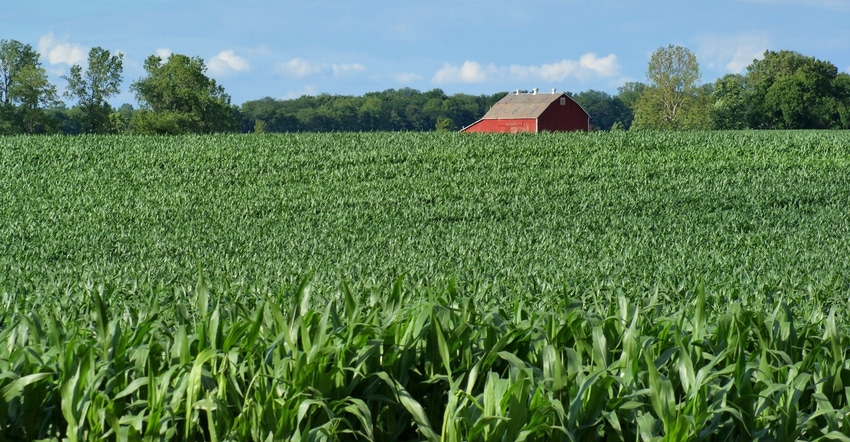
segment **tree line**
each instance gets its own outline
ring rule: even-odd
[[[70,73],[61,77],[68,83],[62,97],[76,102],[70,109],[60,99],[56,86],[50,83],[45,69],[41,66],[39,54],[30,45],[14,40],[0,40],[0,134],[64,133],[69,134],[96,133],[121,133],[166,134],[235,132],[241,128],[241,114],[221,85],[206,75],[206,66],[201,58],[172,53],[166,60],[153,54],[145,60],[144,67],[147,75],[133,82],[129,88],[135,95],[141,108],[135,109],[128,103],[115,110],[108,100],[120,93],[123,80],[123,54],[113,54],[100,47],[91,48],[85,69],[80,65],[71,66]]]
[[[87,66],[74,65],[62,79],[68,83],[61,96],[40,63],[38,51],[16,40],[0,40],[0,134],[81,133],[119,133],[164,134],[237,132],[425,131],[458,130],[476,121],[507,92],[488,95],[448,94],[439,89],[422,92],[411,88],[393,89],[356,96],[322,94],[285,100],[268,97],[234,106],[224,88],[206,74],[207,69],[202,58],[173,54],[166,59],[152,54],[144,63],[145,76],[133,82],[130,87],[140,105],[138,109],[127,103],[115,110],[108,101],[119,93],[123,78],[123,56],[95,46],[89,53]],[[647,70],[647,82],[626,82],[614,95],[595,90],[568,94],[590,114],[594,130],[815,129],[850,129],[850,75],[838,72],[834,64],[790,51],[766,51],[762,59],[752,61],[743,74],[728,74],[712,83],[699,84],[701,76],[696,56],[685,47],[669,45],[653,52]],[[74,104],[69,108],[60,98],[71,100]]]
[[[651,57],[647,72],[648,83],[634,103],[634,129],[674,130],[679,129],[850,129],[850,74],[839,72],[834,64],[792,51],[766,51],[761,59],[754,60],[743,74],[728,74],[712,83],[699,85],[700,73],[696,56],[687,48],[671,45],[657,49]]]

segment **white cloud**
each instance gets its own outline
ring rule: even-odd
[[[339,76],[344,75],[350,73],[366,71],[366,67],[364,65],[357,63],[353,63],[351,64],[334,64],[331,68],[335,76]]]
[[[491,75],[495,74],[498,68],[491,64],[486,67],[482,67],[478,62],[466,60],[460,67],[445,63],[443,67],[435,73],[432,82],[440,84],[451,83],[482,83],[488,80]]]
[[[754,33],[752,34],[726,35],[706,35],[699,38],[699,49],[697,50],[701,63],[710,68],[719,69],[725,69],[733,73],[740,73],[756,59],[761,59],[765,51],[769,46],[769,38],[763,34]]]
[[[358,63],[350,63],[328,64],[319,63],[299,58],[293,58],[291,60],[278,64],[277,71],[291,77],[300,78],[322,74],[330,72],[337,77],[366,71],[367,69],[365,65]]]
[[[67,42],[67,38],[61,41],[57,40],[52,32],[40,37],[38,44],[39,52],[46,57],[50,64],[62,64],[73,65],[86,61],[88,51],[80,45]]]
[[[545,79],[550,81],[558,79],[562,80],[574,72],[578,65],[577,61],[563,60],[556,63],[537,66],[538,65],[530,65],[526,66],[520,65],[511,65],[509,71],[512,78],[519,80],[524,80],[530,78],[536,78]]]
[[[583,55],[577,60],[569,60],[565,59],[554,63],[539,65],[521,65],[499,66],[491,64],[484,66],[475,61],[466,61],[460,67],[447,63],[439,70],[435,74],[432,81],[439,84],[450,83],[480,83],[496,79],[508,79],[515,81],[530,79],[537,79],[549,82],[563,81],[571,77],[582,81],[587,79],[600,77],[609,78],[620,75],[621,67],[616,56],[612,54],[601,58],[592,52]]]
[[[212,74],[217,75],[239,72],[247,72],[250,68],[248,61],[241,57],[235,54],[234,50],[225,50],[209,60],[208,67]]]
[[[616,55],[612,54],[602,58],[598,58],[595,53],[589,53],[581,56],[579,60],[580,67],[579,76],[593,76],[612,77],[620,74],[621,68],[617,59]]]
[[[290,76],[301,78],[320,73],[322,71],[322,67],[318,64],[299,58],[295,58],[286,62],[279,64],[279,70],[284,73]]]
[[[167,48],[158,48],[155,50],[155,54],[163,60],[167,60],[172,54],[173,53],[171,49]]]

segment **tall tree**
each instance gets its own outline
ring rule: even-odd
[[[15,40],[1,40],[0,45],[0,133],[35,133],[40,128],[44,128],[49,125],[50,119],[44,109],[57,101],[56,87],[49,82],[45,69],[41,66],[38,53],[31,46]]]
[[[648,66],[647,75],[650,84],[635,104],[635,127],[642,129],[688,129],[692,121],[701,121],[701,119],[688,113],[701,111],[698,105],[700,93],[697,83],[701,77],[697,58],[689,49],[679,46],[670,45],[665,48],[660,48],[653,53]]]
[[[238,131],[240,127],[240,120],[237,108],[231,104],[231,99],[222,86],[205,74],[207,69],[201,58],[177,54],[171,54],[165,62],[161,57],[153,55],[147,58],[144,64],[147,76],[134,82],[131,86],[142,108],[135,116],[133,121],[136,130],[143,133],[209,133]]]
[[[0,40],[0,101],[4,105],[11,105],[14,100],[14,96],[11,90],[19,79],[20,72],[27,66],[39,66],[39,55],[30,45],[22,43],[16,40]]]
[[[763,59],[754,61],[747,69],[746,79],[747,99],[749,105],[747,118],[749,126],[753,128],[778,129],[812,129],[841,127],[841,103],[846,101],[841,79],[834,64],[790,51],[765,51]]]
[[[54,105],[59,101],[55,86],[49,82],[45,69],[37,65],[29,65],[20,70],[19,79],[13,86],[11,90],[19,103],[17,111],[25,132],[29,134],[51,130],[54,122],[45,111],[46,108]]]
[[[109,116],[112,112],[112,108],[107,100],[119,93],[122,80],[123,64],[123,54],[112,55],[109,51],[100,47],[95,47],[90,50],[88,57],[88,66],[84,73],[80,65],[72,66],[69,75],[63,77],[68,83],[68,87],[65,93],[66,98],[76,99],[82,112],[83,122],[83,131],[91,133],[101,133],[108,132],[112,126],[109,121]]]

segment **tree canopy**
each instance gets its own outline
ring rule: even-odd
[[[63,77],[68,83],[68,87],[65,93],[66,98],[76,99],[81,110],[83,119],[82,124],[84,132],[97,133],[104,133],[109,131],[109,116],[113,109],[107,100],[119,93],[123,77],[123,54],[119,53],[114,55],[104,48],[95,47],[90,50],[88,57],[88,63],[85,73],[80,65],[72,65],[69,75]]]
[[[659,48],[652,54],[647,71],[648,86],[641,94],[635,104],[635,127],[642,129],[664,130],[675,129],[694,129],[704,125],[701,115],[701,105],[707,101],[702,91],[697,83],[701,77],[696,55],[688,49],[680,46],[669,45],[665,48]]]
[[[817,129],[836,128],[842,126],[841,118],[842,108],[846,111],[849,98],[843,85],[847,80],[848,74],[839,74],[834,64],[790,51],[765,51],[763,59],[754,61],[747,69],[744,85],[748,106],[746,118],[750,127],[772,129]]]
[[[161,57],[154,55],[147,58],[143,66],[148,76],[135,81],[131,87],[143,109],[134,116],[133,125],[138,133],[202,133],[233,132],[239,129],[238,111],[231,103],[230,97],[216,81],[206,76],[206,66],[201,58],[177,54],[171,54],[165,62]]]
[[[619,96],[612,96],[606,92],[593,90],[589,90],[571,96],[591,117],[592,123],[595,128],[599,130],[610,130],[615,124],[619,123],[619,127],[628,128],[632,125],[633,115],[631,110]]]
[[[44,109],[55,104],[58,99],[55,86],[49,82],[46,71],[40,64],[39,55],[31,46],[15,40],[1,40],[0,45],[0,134],[26,133],[31,134],[41,131],[46,131],[51,122]]]
[[[257,121],[261,121],[263,130],[269,132],[289,132],[300,131],[317,132],[340,131],[408,131],[457,130],[476,121],[496,102],[504,96],[506,91],[490,95],[478,95],[456,94],[449,96],[439,88],[424,92],[409,88],[403,88],[368,93],[363,96],[351,96],[323,94],[316,96],[304,96],[289,100],[274,99],[269,97],[244,103],[242,109],[244,119],[243,130],[251,131]]]

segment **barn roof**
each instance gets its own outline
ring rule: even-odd
[[[549,94],[551,93],[541,93],[533,94],[523,93],[521,94],[508,94],[493,106],[481,119],[501,119],[524,118],[537,118],[546,110],[548,106],[567,94],[563,93]]]

